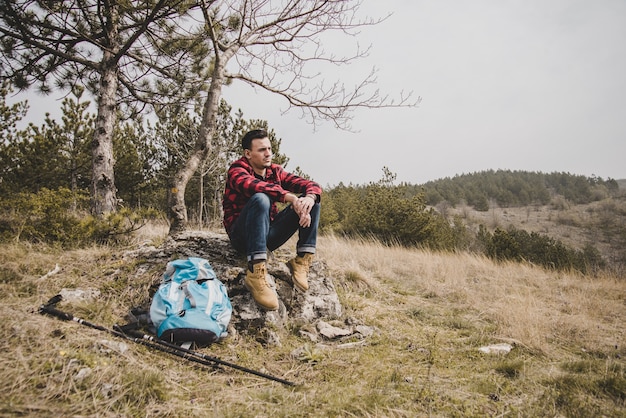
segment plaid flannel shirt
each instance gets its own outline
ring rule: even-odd
[[[268,168],[264,179],[254,173],[253,168],[245,157],[241,157],[229,167],[223,198],[223,206],[224,216],[223,223],[228,234],[251,196],[257,193],[265,193],[272,201],[269,219],[273,220],[278,212],[276,202],[284,202],[287,192],[299,194],[313,194],[318,196],[318,201],[321,196],[322,190],[318,183],[295,175],[286,171],[278,164],[273,164]]]

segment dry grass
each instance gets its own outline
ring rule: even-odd
[[[359,243],[335,238],[325,238],[319,254],[341,275],[350,272],[381,294],[402,295],[408,302],[438,310],[442,314],[463,310],[471,322],[492,324],[495,328],[493,338],[515,342],[537,353],[559,355],[564,348],[561,342],[574,334],[580,349],[601,350],[619,345],[624,339],[623,325],[626,321],[624,282],[610,277],[584,277],[579,275],[548,271],[528,265],[512,263],[496,263],[484,257],[467,253],[457,254],[446,254],[400,248],[390,248],[366,242]],[[393,307],[381,299],[381,304],[372,308],[378,313]]]
[[[612,277],[588,277],[547,271],[526,265],[498,264],[479,256],[468,254],[446,254],[386,247],[376,243],[321,236],[318,257],[330,267],[344,307],[344,317],[378,328],[365,344],[343,348],[332,342],[314,345],[299,336],[295,323],[280,332],[282,346],[266,348],[250,337],[240,335],[204,350],[209,355],[299,382],[299,387],[291,388],[232,370],[210,371],[129,342],[125,349],[118,338],[82,326],[39,315],[36,307],[64,287],[98,288],[103,294],[97,303],[64,304],[63,308],[105,327],[122,321],[129,308],[146,296],[147,288],[161,272],[138,270],[135,261],[122,259],[120,250],[102,247],[65,252],[22,245],[4,245],[0,252],[0,285],[3,295],[0,311],[3,355],[0,361],[0,416],[188,417],[309,416],[373,417],[456,416],[626,416],[625,342],[626,282]],[[515,346],[505,357],[480,354],[478,347],[503,341]],[[158,227],[138,239],[161,241],[164,228]],[[308,356],[297,358],[290,354],[306,346]],[[42,279],[58,263],[62,271]]]

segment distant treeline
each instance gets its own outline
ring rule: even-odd
[[[409,194],[424,193],[424,197],[428,205],[435,206],[442,202],[446,202],[453,206],[463,203],[473,207],[477,210],[485,211],[489,209],[490,203],[494,203],[501,207],[509,207],[548,204],[554,196],[559,195],[571,202],[577,204],[583,204],[604,199],[618,193],[619,185],[615,179],[603,179],[595,176],[589,177],[560,172],[547,173],[503,170],[490,170],[469,174],[464,174],[428,182],[422,185],[403,185]]]

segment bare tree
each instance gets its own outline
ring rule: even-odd
[[[111,0],[0,0],[0,77],[11,82],[22,90],[36,85],[40,92],[49,93],[55,88],[68,91],[75,85],[87,86],[97,99],[97,121],[92,143],[92,212],[98,216],[116,210],[117,203],[114,177],[113,134],[120,108],[130,116],[137,116],[147,104],[160,105],[169,97],[177,97],[186,81],[187,69],[198,65],[194,57],[208,55],[179,36],[177,44],[162,42],[181,29],[180,20],[197,4],[193,1],[179,0],[153,0],[134,2]]]
[[[336,30],[348,36],[356,35],[359,29],[379,23],[381,19],[359,19],[357,15],[362,0],[284,0],[280,1],[260,0],[238,0],[210,1],[200,0],[207,42],[212,55],[210,82],[204,103],[198,139],[190,156],[172,179],[169,189],[170,234],[175,234],[185,229],[187,218],[184,197],[187,183],[209,153],[216,128],[216,120],[223,85],[232,80],[237,80],[278,95],[285,99],[289,109],[296,108],[313,124],[326,119],[342,129],[348,128],[352,110],[356,108],[397,107],[415,105],[418,100],[411,102],[410,96],[401,95],[396,102],[388,96],[380,94],[376,87],[375,70],[352,88],[338,81],[329,83],[320,74],[318,64],[343,65],[365,56],[368,51],[357,49],[351,56],[337,56],[325,50],[322,35]]]

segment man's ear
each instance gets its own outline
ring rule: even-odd
[[[252,152],[248,149],[244,149],[244,155],[246,158],[250,158],[250,153]]]

